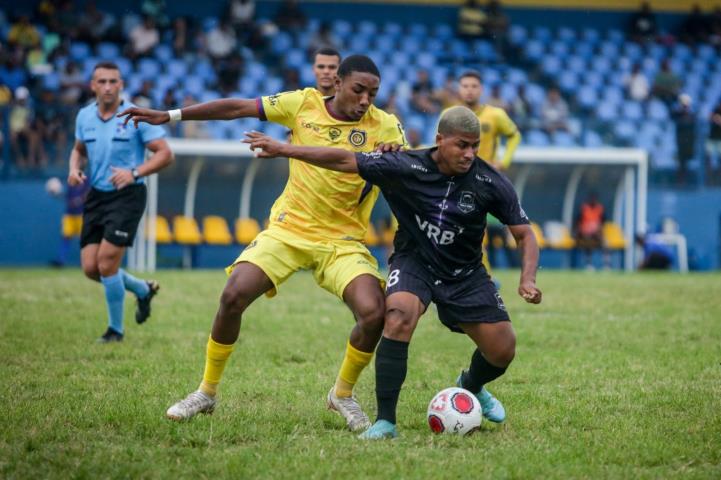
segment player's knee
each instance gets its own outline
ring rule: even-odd
[[[388,310],[385,315],[384,336],[398,340],[409,341],[416,324],[416,320],[412,313],[399,309],[394,308]]]
[[[508,367],[515,357],[515,352],[516,340],[515,336],[512,332],[503,342],[499,342],[495,347],[492,352],[483,352],[489,362],[498,367]]]
[[[364,329],[380,330],[383,326],[384,314],[384,301],[382,295],[376,298],[371,297],[364,300],[354,307],[354,314],[359,326]]]
[[[83,264],[82,266],[83,272],[87,278],[92,280],[99,281],[100,276],[100,272],[97,265],[98,264]]]
[[[228,284],[222,294],[220,299],[221,307],[225,312],[231,315],[241,315],[249,305],[251,303],[248,295],[241,289]]]

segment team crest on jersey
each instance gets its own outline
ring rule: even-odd
[[[474,197],[472,193],[467,191],[463,191],[458,202],[458,209],[462,212],[468,214],[475,210],[475,204]]]
[[[125,122],[121,121],[117,123],[116,128],[116,134],[118,134],[122,135],[126,133],[126,130],[127,126],[123,123]]]
[[[366,143],[367,139],[367,135],[366,131],[358,129],[352,129],[348,137],[348,141],[355,147],[361,147]]]
[[[334,142],[340,137],[342,133],[340,129],[335,127],[331,127],[328,132],[330,140]]]

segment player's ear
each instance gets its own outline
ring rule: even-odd
[[[443,140],[443,135],[437,132],[435,140],[436,141],[436,145],[438,145],[440,146]]]

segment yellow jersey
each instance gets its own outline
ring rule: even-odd
[[[296,232],[311,240],[352,240],[361,241],[365,236],[373,206],[379,194],[378,188],[371,185],[356,174],[336,172],[311,165],[292,158],[289,161],[289,177],[284,190],[271,209],[270,224]],[[406,144],[405,137],[400,123],[396,117],[371,105],[363,117],[357,121],[338,119],[328,111],[323,95],[313,87],[261,97],[258,102],[260,119],[276,122],[292,130],[291,143],[298,145],[335,147],[358,152],[371,152],[381,143]]]
[[[514,151],[520,142],[521,136],[515,124],[503,109],[489,105],[481,104],[472,109],[478,118],[481,126],[481,135],[479,148],[477,154],[480,158],[493,165],[506,169],[510,165]],[[506,150],[504,157],[499,165],[496,157],[499,140],[499,136],[507,137]]]

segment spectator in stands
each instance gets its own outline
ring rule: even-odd
[[[717,48],[721,45],[721,6],[717,6],[709,16],[709,37],[708,41]]]
[[[241,35],[243,31],[246,31],[253,27],[256,5],[254,0],[230,0],[228,4],[227,15],[236,31],[237,35]]]
[[[152,108],[153,104],[153,94],[154,84],[152,80],[147,79],[142,82],[140,90],[133,95],[132,99],[132,103],[143,108]]]
[[[401,110],[398,104],[398,99],[397,94],[394,90],[389,96],[385,104],[380,107],[388,113],[395,115],[402,123],[403,117]]]
[[[629,24],[628,34],[630,39],[638,43],[652,42],[654,40],[657,33],[657,25],[655,16],[648,1],[644,1],[641,5],[640,9],[631,16]]]
[[[211,57],[216,61],[222,60],[227,58],[237,49],[237,40],[235,31],[232,26],[229,19],[224,18],[207,34],[206,43],[206,48]]]
[[[179,58],[183,58],[187,54],[190,49],[190,35],[188,21],[185,17],[179,16],[174,19],[172,23],[172,30],[171,34],[173,51],[175,56]]]
[[[77,64],[73,61],[68,61],[59,76],[59,78],[61,89],[60,99],[64,104],[74,106],[78,104],[85,88],[86,82]]]
[[[41,165],[45,165],[48,157],[45,146],[47,144],[52,145],[55,156],[55,163],[59,165],[64,162],[65,154],[65,150],[68,139],[67,125],[72,121],[68,114],[67,109],[59,100],[53,91],[48,89],[44,89],[41,94],[40,98],[35,107],[33,126],[40,137],[39,153],[39,157]]]
[[[22,65],[21,55],[9,53],[5,57],[4,63],[0,68],[0,83],[7,85],[13,92],[18,88],[27,84],[28,76]]]
[[[301,30],[305,25],[307,20],[303,11],[296,0],[283,0],[274,18],[275,24],[282,30]]]
[[[446,109],[459,104],[460,100],[458,93],[457,84],[455,76],[452,72],[449,72],[443,86],[437,89],[433,94],[435,98],[440,104],[442,109]]]
[[[692,44],[706,41],[710,33],[709,22],[698,4],[694,4],[690,13],[681,25],[679,32],[679,37],[681,41]]]
[[[421,148],[422,142],[422,135],[420,131],[413,127],[411,127],[406,130],[406,138],[408,145],[410,149],[416,149]]]
[[[721,183],[721,99],[709,116],[710,125],[709,134],[706,144],[708,154],[707,161],[707,174],[712,183]]]
[[[113,16],[99,10],[94,1],[90,1],[86,4],[82,15],[80,15],[78,25],[78,40],[85,42],[94,47],[101,41],[118,40],[117,35],[109,35],[116,22]]]
[[[10,141],[14,156],[17,166],[21,168],[30,167],[35,167],[40,165],[40,144],[41,140],[38,132],[32,126],[33,116],[33,112],[30,105],[29,90],[23,86],[19,86],[14,93],[14,99],[11,106],[9,116],[9,127]],[[27,144],[27,156],[25,156],[22,143]]]
[[[300,80],[300,74],[296,68],[285,68],[283,71],[283,91],[292,91],[301,89]]]
[[[631,73],[624,78],[624,85],[626,89],[627,96],[631,99],[636,101],[643,102],[648,98],[649,92],[649,84],[648,80],[642,71],[640,63],[636,63],[633,67]]]
[[[437,114],[440,110],[440,104],[433,95],[434,91],[433,85],[426,70],[420,69],[417,73],[417,79],[412,88],[411,105],[418,112],[426,114]]]
[[[159,42],[159,32],[152,17],[146,15],[141,23],[132,29],[129,36],[130,43],[126,53],[133,59],[144,56],[149,55]]]
[[[335,79],[341,60],[341,55],[337,50],[328,46],[324,46],[314,52],[313,59],[313,71],[316,81],[315,87],[325,96],[330,96],[335,95]]]
[[[457,24],[457,34],[461,37],[468,39],[474,39],[482,37],[486,32],[486,14],[476,0],[467,0],[465,4],[459,9]]]
[[[26,49],[40,45],[41,36],[37,29],[30,21],[29,16],[24,15],[19,18],[17,22],[12,25],[7,35],[7,41],[10,46],[17,46]]]
[[[508,111],[509,107],[508,103],[501,97],[500,86],[497,84],[491,87],[490,94],[486,102],[486,104]]]
[[[668,59],[663,59],[660,70],[656,76],[653,87],[653,94],[669,106],[671,106],[678,98],[682,84],[682,81],[672,70]]]
[[[509,26],[509,19],[503,11],[499,0],[489,0],[485,10],[486,11],[485,34],[494,45],[497,52],[502,56],[506,55],[508,46],[507,38],[507,34]]]
[[[169,24],[169,19],[166,13],[166,9],[165,0],[143,0],[141,7],[142,14],[153,19],[154,23],[161,29],[165,29]]]
[[[585,267],[590,270],[594,269],[592,259],[593,251],[601,248],[603,239],[602,235],[605,218],[605,211],[603,206],[598,200],[597,194],[592,191],[581,205],[575,226],[575,236],[578,248],[584,252],[585,256]],[[610,259],[606,251],[604,253],[604,266],[610,266]]]
[[[541,109],[541,114],[542,128],[550,135],[557,131],[568,131],[569,109],[567,103],[562,97],[560,91],[557,87],[552,87],[548,90],[546,99]]]
[[[308,47],[308,51],[311,53],[315,52],[322,48],[330,48],[336,50],[340,48],[340,40],[332,33],[331,23],[327,21],[322,21],[319,26],[318,31],[314,33],[309,42]]]
[[[533,110],[531,104],[526,97],[525,86],[523,83],[518,86],[516,97],[510,102],[509,109],[509,114],[512,119],[520,131],[524,132],[532,127]]]
[[[218,69],[218,82],[219,88],[223,96],[229,96],[230,93],[238,91],[239,87],[239,82],[244,70],[244,61],[242,56],[237,51],[233,51],[228,58],[220,62]]]
[[[686,182],[687,178],[688,168],[687,164],[695,155],[696,127],[696,122],[695,113],[692,108],[692,101],[690,96],[686,94],[679,95],[677,106],[672,110],[672,116],[676,130],[677,158],[678,164],[677,181],[682,184]]]

